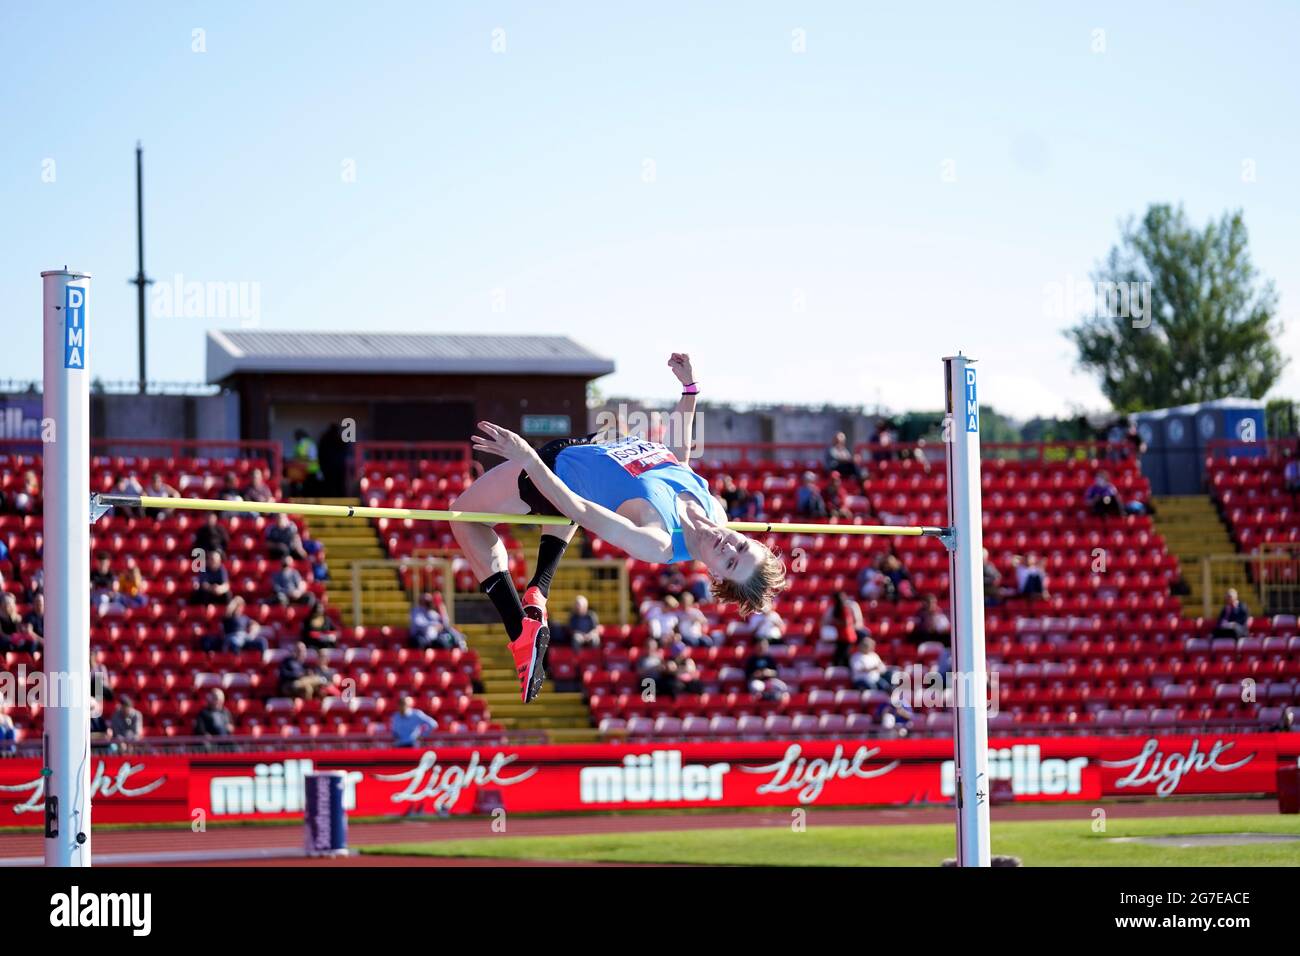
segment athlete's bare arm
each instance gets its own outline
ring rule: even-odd
[[[682,394],[670,422],[665,442],[682,464],[688,464],[691,455],[693,424],[696,402],[696,394]],[[688,353],[673,353],[668,362],[670,368],[683,386],[694,384],[695,379],[691,361]]]
[[[659,527],[641,527],[619,514],[577,495],[551,471],[528,443],[517,434],[488,422],[480,422],[479,427],[485,434],[471,436],[476,448],[521,464],[538,491],[567,518],[638,560],[662,563],[671,556],[671,539],[666,529]]]

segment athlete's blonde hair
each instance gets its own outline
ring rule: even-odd
[[[768,555],[761,560],[753,574],[745,581],[717,578],[712,580],[710,590],[714,601],[721,603],[736,603],[744,614],[769,611],[772,607],[775,595],[783,591],[788,585],[785,565],[778,552],[764,548]]]

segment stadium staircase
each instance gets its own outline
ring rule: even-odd
[[[353,518],[313,516],[310,520],[301,519],[313,537],[325,547],[330,579],[327,583],[328,604],[339,610],[345,626],[355,622],[352,585],[352,567],[354,562],[386,560],[387,556],[371,523],[359,521]],[[409,623],[410,603],[397,575],[391,568],[362,568],[362,583],[365,596],[364,623],[369,626],[405,626]],[[361,503],[355,498],[295,498],[294,502],[357,506]]]
[[[503,630],[499,624],[466,624],[457,626],[465,635],[470,648],[477,654],[482,666],[481,677],[484,692],[481,696],[486,701],[494,722],[508,729],[543,729],[554,743],[595,742],[600,740],[599,734],[591,724],[590,713],[582,695],[576,692],[558,692],[550,678],[545,681],[541,695],[529,705],[520,700],[519,684]]]
[[[520,702],[518,678],[499,623],[458,625],[482,663],[482,680],[486,699],[494,720],[507,728],[545,729],[554,743],[598,742],[601,738],[593,723],[588,706],[581,693],[557,691],[551,678],[546,680],[542,694],[531,705]],[[597,590],[583,587],[583,577],[590,577],[590,572],[581,568],[576,574],[566,574],[552,587],[548,606],[551,617],[558,620],[566,616],[576,594]],[[518,526],[511,529],[513,537],[526,557],[527,573],[531,578],[541,532],[540,528]],[[617,611],[596,606],[597,615],[608,614],[607,621]],[[581,540],[575,537],[568,554],[580,551]]]
[[[1233,554],[1237,550],[1228,529],[1210,498],[1204,495],[1153,497],[1156,510],[1154,523],[1158,532],[1164,537],[1168,550],[1176,556],[1191,592],[1182,603],[1183,617],[1199,618],[1204,612],[1204,584],[1201,571],[1201,559],[1206,555]],[[1242,600],[1251,608],[1260,608],[1262,604],[1255,586],[1246,576],[1244,565],[1228,563],[1217,570],[1216,586],[1236,588]],[[1223,593],[1209,595],[1211,608],[1222,603]]]

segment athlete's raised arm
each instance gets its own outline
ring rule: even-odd
[[[475,448],[521,464],[538,491],[566,517],[636,559],[651,562],[662,562],[671,556],[671,539],[667,531],[658,527],[647,528],[636,525],[625,517],[577,495],[554,474],[525,440],[514,432],[484,421],[478,424],[484,434],[471,436]]]
[[[691,455],[693,423],[698,390],[690,358],[687,353],[673,353],[667,363],[683,387],[683,391],[671,420],[665,442],[671,449],[682,464],[688,464]]]

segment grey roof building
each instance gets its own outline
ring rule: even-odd
[[[322,332],[243,330],[213,331],[207,333],[207,381],[218,384],[234,375],[252,372],[354,374],[365,373],[447,375],[490,374],[569,375],[596,377],[614,372],[613,362],[560,335],[504,335],[380,332]]]
[[[239,435],[246,439],[281,441],[289,449],[295,429],[302,428],[315,436],[331,425],[347,422],[360,442],[467,442],[480,420],[490,420],[535,439],[587,432],[586,392],[590,381],[614,371],[614,363],[564,336],[338,331],[210,330],[206,336],[207,379],[238,396]]]

